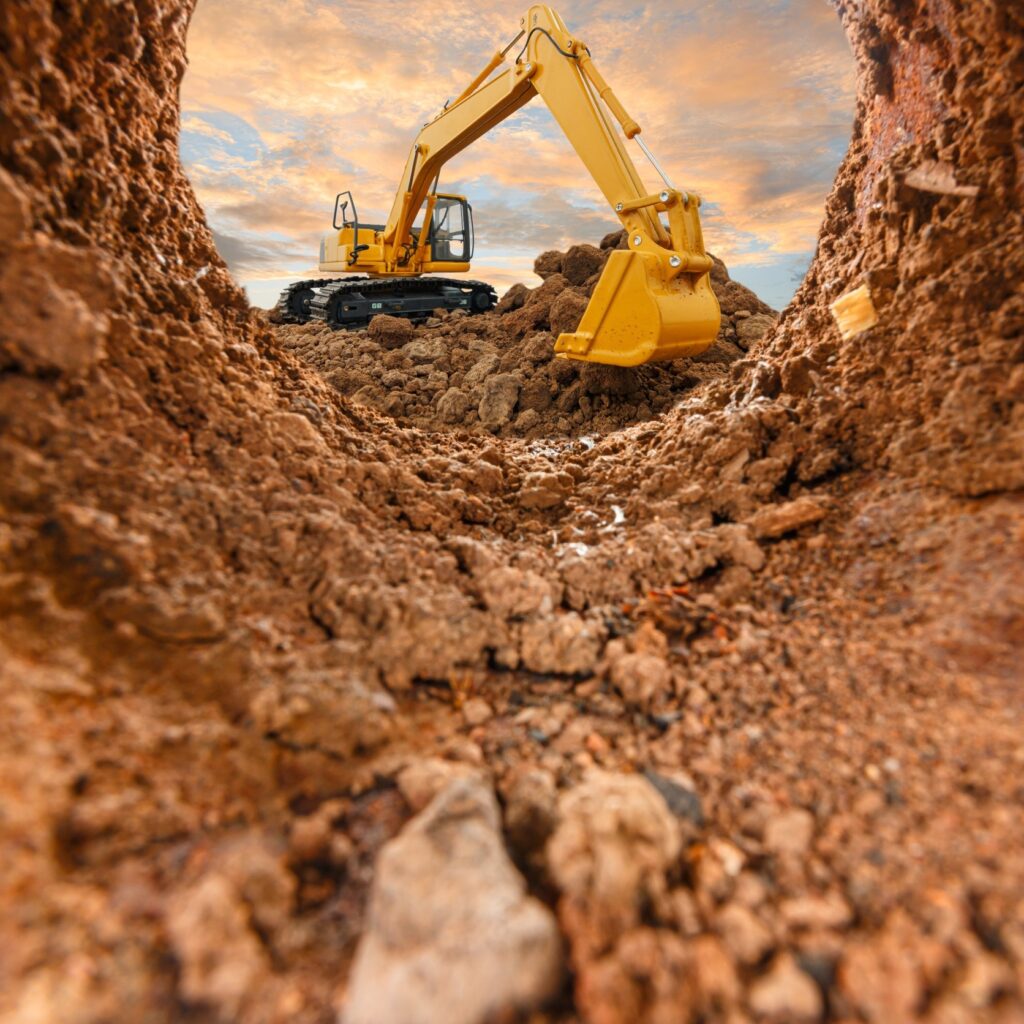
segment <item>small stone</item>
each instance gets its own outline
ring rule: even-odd
[[[793,501],[778,505],[770,505],[761,509],[746,521],[756,538],[776,538],[822,520],[827,514],[827,508],[819,501],[807,495]]]
[[[465,392],[458,388],[449,388],[438,401],[437,408],[438,417],[445,423],[454,424],[463,422],[470,405],[470,398]]]
[[[589,675],[595,670],[606,635],[603,627],[595,621],[584,619],[575,612],[527,621],[522,627],[521,644],[522,665],[531,672],[577,676]]]
[[[466,373],[464,379],[464,388],[471,389],[478,387],[497,371],[499,364],[499,358],[494,353],[486,353],[478,359]]]
[[[694,971],[696,978],[696,984],[701,1004],[709,1009],[728,1007],[736,1004],[740,998],[741,988],[735,965],[719,940],[716,936],[704,934],[697,937],[694,941],[692,949]]]
[[[750,990],[750,1007],[757,1015],[782,1021],[811,1021],[820,1019],[824,1009],[822,994],[815,982],[800,969],[790,954],[781,954],[774,960],[769,973],[755,981]]]
[[[620,656],[613,663],[609,672],[612,683],[622,695],[626,703],[642,710],[649,710],[653,703],[671,693],[672,683],[671,669],[665,659],[656,655],[641,653],[628,653]]]
[[[488,379],[484,385],[483,394],[478,406],[478,414],[482,425],[490,429],[498,429],[510,421],[518,399],[520,388],[520,380],[511,374],[498,374]]]
[[[510,784],[505,798],[505,826],[511,845],[522,854],[540,853],[555,827],[557,820],[557,789],[554,776],[548,771],[537,768],[530,768],[519,773]]]
[[[332,832],[329,820],[320,815],[312,815],[293,822],[289,836],[289,853],[295,863],[304,863],[314,861],[325,855],[329,848]]]
[[[249,926],[249,911],[237,889],[224,874],[214,873],[206,876],[193,887],[171,898],[167,915],[167,928],[171,948],[180,966],[179,993],[186,1002],[214,1006],[225,1019],[235,1019],[248,995],[269,971],[269,963],[258,936]]]
[[[479,772],[467,764],[449,761],[438,758],[422,758],[411,763],[398,774],[396,781],[399,791],[411,809],[415,812],[421,811],[448,785],[455,780],[479,776]]]
[[[410,320],[384,315],[378,315],[371,320],[367,330],[368,336],[385,349],[397,349],[411,341],[414,335],[414,328]]]
[[[520,504],[523,508],[543,510],[556,507],[564,503],[573,492],[575,483],[572,477],[566,473],[540,472],[527,473],[521,485],[518,498]]]
[[[690,780],[677,776],[660,773],[649,769],[644,771],[644,776],[661,794],[670,810],[676,817],[687,821],[699,828],[705,824],[701,800]]]
[[[471,698],[463,703],[462,714],[464,721],[471,727],[482,725],[493,717],[493,710],[486,700],[479,698]]]
[[[779,908],[783,919],[791,929],[840,929],[849,925],[853,917],[851,907],[839,893],[831,893],[825,896],[805,896],[784,901]]]
[[[641,776],[591,770],[582,783],[562,795],[558,803],[559,824],[547,847],[548,867],[561,893],[560,918],[566,923],[571,943],[583,949],[596,950],[614,943],[620,935],[639,924],[649,900],[667,895],[665,874],[678,858],[681,846],[679,826],[658,791]]]
[[[734,902],[726,906],[716,917],[716,926],[726,946],[740,963],[751,966],[760,962],[773,946],[773,939],[770,931],[749,909]]]
[[[803,854],[808,850],[814,834],[815,820],[811,813],[803,809],[793,809],[777,815],[768,820],[764,829],[764,845],[769,852],[775,854]]]

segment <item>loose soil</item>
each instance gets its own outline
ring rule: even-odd
[[[271,327],[231,281],[177,160],[178,98],[190,6],[167,0],[8,2],[0,10],[0,724],[0,1021],[400,1021],[659,1022],[674,1021],[1019,1021],[1024,1013],[1024,870],[1020,663],[1024,634],[1024,223],[1024,27],[1015,4],[872,0],[837,4],[861,68],[855,135],[828,201],[816,259],[793,304],[744,352],[737,305],[711,360],[643,370],[622,387],[559,379],[545,347],[583,302],[568,254],[520,307],[476,321],[444,320],[393,343],[385,324],[357,337]],[[829,312],[834,299],[866,286],[878,323],[846,338]]]
[[[588,436],[649,419],[672,408],[699,384],[719,377],[774,325],[778,314],[742,285],[730,279],[726,266],[716,258],[712,282],[724,314],[716,343],[698,357],[628,369],[556,359],[553,346],[559,332],[575,331],[610,253],[625,246],[625,232],[616,232],[603,239],[600,247],[575,245],[566,253],[550,251],[538,257],[534,268],[545,283],[533,289],[514,284],[492,313],[472,317],[440,310],[420,329],[396,317],[378,316],[366,331],[335,331],[322,324],[278,327],[276,334],[282,346],[319,370],[330,384],[358,403],[371,405],[402,423],[430,430],[455,430],[534,439]]]

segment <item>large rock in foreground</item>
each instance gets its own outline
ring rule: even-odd
[[[563,975],[561,943],[553,914],[538,901],[527,895],[525,883],[508,858],[502,842],[498,807],[492,791],[479,779],[459,779],[450,784],[380,853],[366,927],[353,968],[348,1000],[341,1017],[342,1024],[481,1024],[497,1015],[537,1007],[558,991]]]

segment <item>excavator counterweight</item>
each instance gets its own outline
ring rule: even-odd
[[[464,197],[436,192],[443,164],[539,95],[548,107],[626,230],[627,250],[612,252],[576,332],[560,334],[554,346],[558,357],[627,366],[700,354],[716,339],[721,313],[710,283],[711,258],[705,252],[699,216],[700,196],[674,188],[642,139],[640,126],[629,114],[599,72],[585,43],[570,35],[558,14],[545,4],[535,4],[521,20],[519,34],[492,58],[461,95],[422,128],[411,150],[386,224],[361,224],[351,192],[338,194],[332,231],[321,242],[319,269],[325,275],[360,274],[366,276],[300,282],[285,291],[278,305],[278,317],[298,323],[313,316],[337,327],[362,325],[379,312],[421,320],[437,308],[461,308],[472,314],[490,310],[497,297],[488,284],[424,276],[468,272],[474,254],[473,211]],[[624,143],[635,139],[665,184],[663,190],[649,195]],[[512,50],[522,44],[510,66],[499,72]]]

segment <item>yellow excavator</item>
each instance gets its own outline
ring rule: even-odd
[[[710,283],[711,258],[705,252],[699,216],[700,196],[675,188],[642,139],[640,126],[627,112],[595,66],[588,46],[569,32],[559,15],[547,5],[535,4],[522,19],[517,36],[495,55],[464,91],[421,130],[411,150],[386,225],[361,223],[351,191],[336,196],[332,231],[320,241],[320,272],[363,276],[297,282],[284,291],[276,309],[277,319],[292,323],[316,319],[337,327],[358,327],[382,313],[420,320],[439,308],[484,313],[497,301],[493,287],[485,283],[425,275],[468,273],[474,245],[472,208],[465,197],[437,192],[442,165],[540,94],[626,230],[627,249],[612,251],[576,332],[560,334],[554,348],[560,357],[629,367],[694,355],[706,350],[718,333],[721,312]],[[622,135],[638,143],[664,183],[664,188],[649,195],[627,151]],[[509,67],[495,74],[515,47],[520,47]]]

